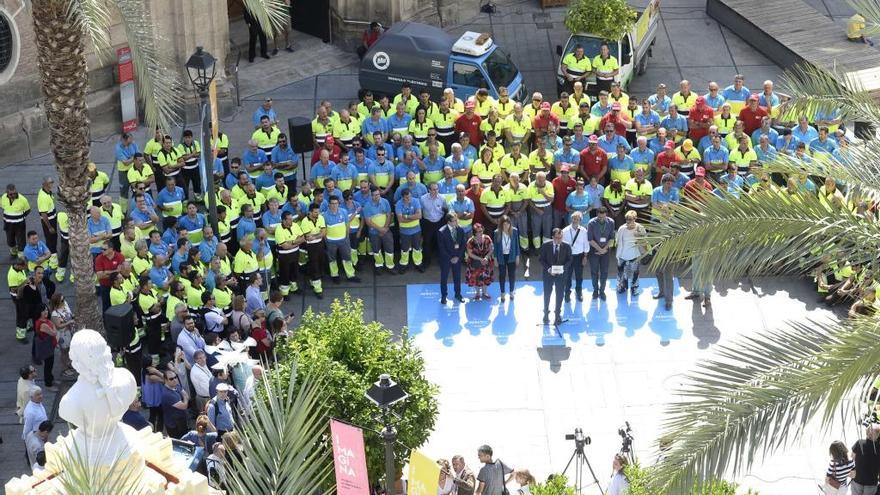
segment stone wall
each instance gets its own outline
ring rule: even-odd
[[[0,156],[0,164],[17,162],[45,153],[48,149],[48,128],[42,108],[42,98],[37,71],[36,52],[29,2],[24,0],[0,0],[0,7],[11,16],[24,1],[25,7],[14,17],[19,35],[20,61],[12,77],[4,83],[0,83],[0,148],[7,151]],[[161,49],[172,56],[172,62],[180,73],[182,88],[186,97],[195,98],[183,67],[190,54],[200,45],[217,58],[218,93],[222,100],[229,100],[229,90],[223,84],[225,78],[224,69],[228,48],[228,27],[226,0],[145,0],[151,9],[156,35],[162,40]],[[125,30],[118,14],[114,12],[110,34],[112,49],[100,58],[92,48],[88,52],[89,84],[88,105],[92,124],[92,136],[97,137],[120,131],[121,113],[116,73],[116,49],[127,45]],[[189,120],[194,111],[186,105],[183,116]]]
[[[333,42],[353,48],[360,42],[360,36],[367,26],[362,23],[376,20],[386,26],[399,21],[409,21],[420,22],[441,27],[448,27],[463,23],[477,14],[481,0],[330,0],[333,29]],[[362,22],[345,22],[345,20],[352,21]]]

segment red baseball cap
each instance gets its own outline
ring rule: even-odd
[[[675,144],[674,141],[670,140],[667,140],[664,146],[665,149],[673,149],[675,148]]]
[[[698,104],[704,104],[706,101],[705,97],[703,96],[698,96],[695,101]]]
[[[613,111],[614,110],[621,110],[621,106],[619,102],[614,102],[611,107]]]
[[[466,109],[469,108],[474,108],[475,106],[475,104],[473,100],[469,100],[465,102],[464,106]]]
[[[748,101],[759,101],[759,97],[758,96],[753,94],[748,99]]]
[[[548,102],[543,102],[542,104],[541,102],[540,109],[543,110],[550,110],[551,108],[551,104]]]
[[[589,138],[589,143],[594,143],[592,144],[598,143],[598,137],[595,135],[590,135]]]
[[[698,176],[703,177],[706,175],[706,171],[704,167],[700,166],[701,167],[697,167],[695,171],[695,176]]]
[[[470,183],[470,184],[474,185],[475,184],[480,184],[481,182],[480,178],[475,176],[471,178]]]
[[[562,166],[561,164],[560,171],[563,172],[569,172],[570,170],[570,168],[568,164],[563,164]]]
[[[333,145],[335,142],[334,138],[332,136],[328,136],[325,140],[325,143]]]

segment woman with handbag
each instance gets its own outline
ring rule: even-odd
[[[75,322],[72,313],[63,294],[59,293],[55,293],[50,299],[49,309],[50,309],[51,320],[58,332],[58,346],[60,350],[60,358],[62,371],[61,375],[63,379],[71,379],[76,377],[77,373],[72,367],[72,363],[69,355],[70,341],[75,330]]]
[[[831,458],[826,474],[825,483],[822,489],[826,495],[845,495],[848,490],[851,473],[854,473],[855,465],[854,461],[850,459],[848,450],[845,444],[840,441],[834,441],[830,446],[829,451]]]
[[[514,300],[514,295],[516,279],[516,272],[520,250],[520,237],[519,230],[513,226],[510,219],[506,214],[500,217],[498,228],[495,233],[494,246],[494,256],[498,263],[500,292],[501,292],[500,300],[503,302],[506,298],[505,287],[505,282],[509,283],[510,300]]]
[[[493,247],[492,239],[486,234],[485,236],[483,226],[477,222],[473,224],[473,236],[468,240],[466,245],[467,253],[467,260],[466,279],[469,286],[474,287],[476,292],[474,300],[484,299],[489,301],[488,286],[492,284],[494,270]]]
[[[35,332],[34,361],[43,363],[44,369],[44,381],[46,388],[53,391],[58,391],[57,387],[53,386],[54,380],[53,372],[55,347],[57,347],[57,330],[49,317],[49,307],[43,306],[39,312],[39,316],[35,322]]]

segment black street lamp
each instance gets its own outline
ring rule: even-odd
[[[207,187],[209,221],[215,236],[220,237],[218,225],[216,197],[214,181],[214,172],[213,153],[211,153],[210,133],[208,129],[209,119],[209,87],[216,74],[216,59],[209,53],[203,50],[202,46],[198,46],[195,52],[188,60],[185,65],[190,79],[200,99],[201,146],[202,178]]]
[[[409,395],[387,374],[382,374],[376,382],[364,394],[381,409],[381,416],[383,427],[381,434],[385,444],[385,495],[393,495],[393,486],[396,473],[394,454],[394,444],[397,438],[397,432],[391,424],[391,406],[406,399]]]

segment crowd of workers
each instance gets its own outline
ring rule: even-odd
[[[291,320],[281,311],[282,302],[305,289],[321,299],[324,280],[360,282],[358,273],[370,269],[376,276],[422,270],[436,259],[441,271],[441,304],[447,304],[449,275],[453,278],[455,299],[465,303],[460,273],[474,290],[472,300],[494,299],[489,289],[497,273],[501,299],[514,298],[516,277],[533,256],[539,258],[557,294],[556,323],[562,298],[583,300],[584,271],[590,275],[593,299],[604,299],[612,251],[618,271],[617,292],[637,294],[645,221],[663,221],[673,203],[686,202],[697,209],[706,192],[729,198],[747,194],[817,195],[828,208],[849,208],[869,221],[876,220],[876,204],[841,188],[834,180],[798,175],[774,178],[761,167],[782,153],[799,160],[847,160],[850,141],[836,112],[787,116],[770,80],[753,93],[739,74],[727,88],[712,81],[701,95],[684,80],[671,95],[664,84],[643,99],[625,93],[617,82],[591,98],[579,80],[554,100],[535,92],[527,103],[512,101],[503,86],[495,99],[484,89],[460,98],[447,88],[440,99],[404,84],[396,97],[362,92],[360,99],[338,110],[322,100],[311,123],[313,148],[308,168],[286,134],[268,97],[253,114],[254,131],[247,143],[231,143],[222,131],[212,138],[213,163],[209,172],[216,185],[217,231],[205,214],[206,193],[200,169],[201,145],[188,130],[178,144],[160,128],[142,147],[126,132],[116,146],[116,183],[92,163],[87,169],[93,202],[86,222],[102,308],[130,303],[136,314],[138,333],[119,358],[137,377],[152,426],[175,437],[190,435],[188,410],[197,418],[195,436],[202,441],[215,429],[220,437],[235,426],[211,417],[211,404],[233,410],[247,401],[248,376],[232,380],[232,368],[212,369],[213,351],[253,339],[253,355],[265,355]],[[54,351],[59,346],[65,373],[73,373],[63,355],[77,321],[54,286],[67,278],[70,244],[68,213],[57,208],[54,180],[46,176],[36,196],[40,227],[26,225],[31,204],[11,183],[0,198],[7,244],[15,261],[7,276],[16,311],[16,337],[24,343],[33,329],[32,356],[44,365],[44,385],[53,387]],[[826,301],[855,300],[854,312],[875,311],[875,290],[859,290],[859,268],[830,258],[815,271],[818,288]],[[657,275],[667,310],[672,305],[671,272]],[[710,287],[695,287],[690,297],[711,305]],[[20,411],[25,412],[33,388],[19,391]],[[40,429],[41,421],[32,418],[22,438]],[[576,55],[563,61],[573,71],[583,63]],[[559,263],[559,243],[565,243],[566,263]],[[549,290],[545,290],[545,322],[549,322]]]

